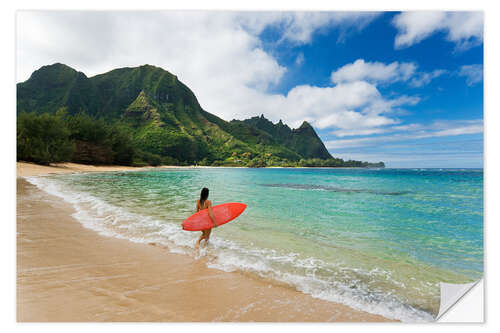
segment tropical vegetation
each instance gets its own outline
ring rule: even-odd
[[[45,164],[68,161],[90,164],[111,164],[140,166],[153,165],[190,165],[268,167],[274,166],[293,167],[384,167],[383,161],[375,164],[358,161],[347,161],[332,157],[311,125],[304,121],[300,128],[292,129],[281,121],[274,124],[262,115],[244,120],[233,120],[228,122],[202,109],[192,91],[172,74],[160,68],[148,65],[132,68],[121,68],[89,78],[68,66],[59,64],[45,66],[34,72],[28,80],[17,85],[17,159]]]

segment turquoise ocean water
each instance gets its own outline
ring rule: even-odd
[[[249,207],[237,220],[214,230],[209,247],[203,247],[200,255],[206,258],[209,266],[227,271],[239,270],[258,277],[283,282],[315,297],[348,305],[354,308],[405,321],[431,321],[439,309],[439,282],[458,283],[471,282],[483,276],[483,169],[276,169],[200,168],[154,169],[145,171],[55,175],[26,178],[42,189],[71,203],[76,209],[74,216],[85,226],[107,236],[124,238],[137,242],[164,244],[172,251],[195,256],[194,243],[200,233],[183,231],[180,225],[183,220],[195,212],[195,203],[202,187],[209,187],[212,203],[243,202]]]

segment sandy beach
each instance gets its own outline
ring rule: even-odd
[[[65,163],[51,164],[50,166],[40,165],[32,163],[22,162],[17,162],[16,167],[17,177],[34,176],[49,174],[62,173],[96,172],[123,171],[137,171],[152,168],[150,167],[142,167],[120,166],[106,166],[98,165],[98,166],[73,163]],[[158,168],[180,168],[176,166],[162,166]]]
[[[140,170],[140,168],[108,166],[91,166],[68,163],[51,166],[17,162],[17,321],[22,322],[111,322],[205,322],[218,321],[241,322],[276,322],[389,321],[383,317],[355,310],[347,306],[317,299],[284,285],[236,272],[229,273],[207,267],[204,260],[173,253],[161,246],[134,243],[126,240],[104,237],[91,230],[85,228],[70,215],[75,212],[72,206],[58,198],[41,191],[21,177],[64,172],[95,172],[126,170]]]

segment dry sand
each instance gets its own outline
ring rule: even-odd
[[[358,311],[346,306],[313,298],[290,287],[237,272],[230,273],[208,268],[203,260],[180,254],[170,253],[167,248],[100,236],[95,232],[85,228],[71,216],[75,211],[70,205],[40,190],[20,177],[57,172],[112,171],[138,169],[123,167],[98,167],[69,164],[48,167],[25,163],[17,163],[17,320],[21,322],[44,322],[48,321],[137,322],[229,321],[233,322],[246,321],[270,322],[387,321],[384,317]]]
[[[16,168],[17,173],[17,177],[34,176],[47,174],[60,173],[96,172],[119,171],[137,171],[152,168],[150,167],[141,167],[119,166],[99,166],[70,163],[60,163],[47,166],[24,162],[17,162]],[[158,168],[190,168],[188,167],[162,166]]]

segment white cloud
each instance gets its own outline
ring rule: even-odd
[[[394,26],[399,30],[395,40],[395,48],[401,48],[408,47],[421,41],[427,38],[436,32],[441,31],[446,33],[446,39],[452,42],[456,43],[458,49],[465,49],[483,42],[483,12],[456,12],[434,11],[412,11],[401,13],[394,17],[393,22]]]
[[[383,98],[375,85],[364,81],[357,81],[338,84],[332,87],[323,88],[308,86],[300,86],[293,88],[281,102],[281,108],[287,111],[287,117],[294,126],[300,124],[302,120],[307,120],[320,129],[328,128],[349,129],[363,129],[399,123],[398,119],[389,118],[383,114],[389,115],[401,105],[412,105],[418,102],[418,98],[403,96],[393,99],[387,99]]]
[[[445,70],[439,69],[429,72],[425,72],[417,71],[417,65],[412,62],[394,62],[387,64],[380,62],[366,62],[362,59],[359,59],[354,62],[343,66],[337,70],[331,73],[331,80],[333,83],[350,82],[360,80],[364,80],[376,83],[392,83],[400,81],[409,81],[409,85],[413,87],[420,87],[429,83],[434,79],[446,73]]]
[[[469,126],[465,126],[438,131],[432,134],[433,137],[450,136],[481,133],[483,132],[483,125],[467,125]]]
[[[281,119],[293,127],[297,127],[305,120],[310,122],[319,129],[330,128],[348,129],[373,127],[398,123],[399,121],[383,115],[385,113],[390,114],[393,109],[400,105],[413,103],[415,99],[402,97],[391,100],[387,100],[382,97],[375,85],[362,81],[339,84],[332,87],[318,87],[303,85],[295,87],[285,95],[254,94],[249,100],[244,100],[245,108],[242,114],[254,115],[258,113],[263,113],[275,122]],[[244,96],[239,96],[240,103]]]
[[[283,32],[281,41],[286,41],[298,44],[307,44],[311,42],[314,33],[323,29],[337,27],[344,30],[351,28],[361,30],[382,13],[379,12],[314,12],[257,12],[252,15],[240,15],[240,18],[245,28],[250,29],[254,34],[258,34],[263,31],[266,27],[271,26],[279,27]]]
[[[331,81],[334,83],[349,82],[354,81],[365,80],[373,82],[387,82],[406,81],[414,74],[417,67],[414,63],[404,63],[394,62],[389,64],[385,64],[380,62],[366,62],[362,59],[359,59],[354,62],[343,66],[336,71],[332,72],[331,77]]]
[[[483,132],[483,119],[478,119],[470,120],[436,121],[430,124],[410,123],[412,124],[389,126],[376,129],[377,133],[372,134],[393,133],[388,135],[330,141],[325,143],[333,156],[342,158],[375,162],[384,161],[388,167],[481,167],[483,155],[481,143],[483,139],[471,138],[458,138],[458,136],[468,134],[479,134]],[[432,144],[427,141],[418,142],[419,139],[440,138],[448,137],[451,139],[434,141]],[[360,133],[352,133],[357,136]]]
[[[411,86],[416,87],[420,87],[428,84],[434,79],[446,73],[446,72],[447,71],[438,69],[431,72],[420,72],[416,74],[416,76],[411,79],[410,84]]]
[[[358,147],[377,146],[379,147],[385,143],[398,142],[406,140],[413,140],[436,137],[456,136],[461,135],[483,133],[483,122],[480,118],[476,120],[456,121],[439,121],[427,126],[419,124],[413,124],[406,126],[395,126],[391,128],[385,128],[386,132],[405,132],[391,135],[371,137],[339,140],[332,140],[325,142],[325,146],[329,149],[350,148]]]
[[[483,79],[483,66],[479,64],[475,64],[473,65],[466,65],[461,67],[458,73],[459,76],[463,76],[466,77],[466,84],[470,86],[482,81]]]
[[[305,59],[303,52],[300,52],[297,56],[295,61],[296,65],[300,66],[304,63]]]
[[[403,95],[392,99],[379,99],[370,101],[370,103],[367,107],[362,110],[365,113],[377,114],[379,113],[404,114],[403,110],[398,107],[405,105],[416,105],[420,100],[420,98],[415,96],[409,96]]]
[[[409,124],[405,125],[401,125],[385,127],[371,128],[365,129],[367,128],[358,128],[346,130],[337,130],[330,133],[338,137],[357,136],[361,136],[377,134],[381,134],[395,132],[400,132],[404,131],[406,132],[420,130],[424,128],[421,124]]]
[[[247,118],[263,113],[273,121],[281,119],[293,127],[298,127],[304,119],[321,128],[333,127],[345,130],[359,126],[366,128],[398,123],[398,120],[383,116],[404,104],[415,102],[403,97],[388,100],[381,96],[375,85],[361,81],[344,83],[322,88],[306,85],[294,87],[285,95],[269,93],[268,88],[280,82],[286,70],[271,54],[265,51],[258,36],[266,27],[278,27],[283,33],[283,39],[299,43],[309,43],[315,31],[334,26],[341,28],[352,27],[359,29],[369,23],[376,15],[371,13],[303,13],[269,12],[263,13],[175,11],[159,12],[37,12],[18,12],[17,61],[18,79],[25,80],[32,71],[44,65],[61,62],[92,76],[115,68],[137,66],[147,63],[161,67],[177,75],[179,79],[192,89],[204,109],[227,120]]]
[[[338,137],[353,136],[363,136],[377,134],[387,133],[389,129],[385,128],[364,128],[360,129],[355,129],[341,130],[337,130],[330,133]]]
[[[423,130],[424,128],[425,127],[421,124],[420,124],[412,123],[414,124],[409,124],[397,126],[394,126],[390,129],[393,131],[412,131]]]

